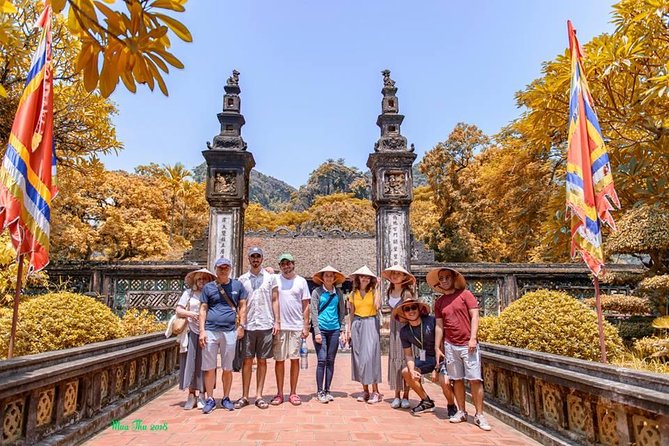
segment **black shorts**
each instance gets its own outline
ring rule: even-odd
[[[421,361],[418,357],[414,358],[415,368],[420,370],[421,374],[428,374],[434,371],[436,366],[436,356],[426,356],[426,361]]]
[[[273,342],[272,329],[268,329],[266,330],[260,330],[246,331],[243,340],[243,344],[244,358],[252,358],[256,357],[259,359],[268,359],[273,357],[273,352],[272,348]]]

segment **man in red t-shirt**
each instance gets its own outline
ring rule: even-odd
[[[467,421],[467,413],[465,409],[465,395],[464,378],[470,382],[472,398],[476,411],[474,418],[475,424],[488,432],[491,428],[483,412],[483,400],[484,392],[482,384],[480,355],[478,346],[477,335],[479,320],[478,302],[471,292],[466,289],[466,282],[462,274],[455,270],[448,268],[438,268],[430,271],[425,279],[434,290],[443,294],[435,304],[435,316],[436,320],[435,337],[435,344],[437,359],[445,358],[448,379],[453,380],[453,389],[458,409],[457,413],[448,420],[452,423]]]

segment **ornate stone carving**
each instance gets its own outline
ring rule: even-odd
[[[407,195],[407,186],[406,175],[402,172],[387,172],[384,176],[384,181],[383,185],[384,189],[384,196],[391,197],[401,197]]]
[[[239,76],[240,72],[239,72],[235,69],[233,69],[232,74],[227,80],[226,85],[229,86],[239,86]]]
[[[397,137],[390,137],[381,139],[381,147],[383,150],[394,151],[400,151],[405,150],[406,146],[406,138],[401,136]]]
[[[483,379],[484,389],[488,394],[493,395],[494,389],[494,371],[493,367],[484,363],[483,366],[483,373],[484,381]]]
[[[100,396],[101,400],[104,400],[109,394],[109,376],[107,371],[103,371],[100,375]]]
[[[582,435],[590,440],[594,439],[594,433],[593,420],[590,406],[587,401],[577,395],[572,394],[567,396],[568,416],[568,421],[569,429]]]
[[[497,374],[497,395],[501,400],[505,402],[509,402],[508,383],[507,379],[506,372],[500,369]]]
[[[138,379],[140,383],[147,377],[147,366],[148,362],[146,357],[141,358]]]
[[[618,422],[617,418],[618,416],[616,412],[609,407],[598,405],[597,408],[597,412],[599,432],[599,442],[608,446],[618,446],[620,443],[620,439],[617,428]]]
[[[514,373],[511,380],[511,392],[512,396],[511,401],[513,405],[519,408],[523,407],[522,406],[521,389],[520,379],[518,375]]]
[[[382,71],[384,87],[394,87],[395,85],[395,81],[390,78],[391,71],[387,69],[386,69]]]
[[[44,391],[40,392],[37,405],[36,414],[36,425],[41,426],[50,423],[52,419],[55,390],[53,387]]]
[[[135,385],[136,381],[136,372],[137,366],[136,361],[131,361],[130,363],[128,375],[128,387],[132,389]]]
[[[3,425],[2,434],[3,443],[13,442],[21,438],[22,433],[25,405],[24,399],[18,399],[9,402],[6,404],[3,416]]]
[[[305,238],[309,237],[316,238],[338,238],[347,239],[351,238],[355,239],[362,238],[373,238],[374,236],[368,233],[357,231],[353,231],[349,232],[340,230],[335,228],[327,231],[323,231],[315,229],[307,228],[303,230],[298,230],[294,231],[286,227],[279,227],[273,231],[262,230],[256,231],[247,231],[245,234],[246,237],[261,237],[284,238]]]
[[[69,382],[65,385],[65,389],[63,407],[63,415],[67,417],[68,416],[73,415],[76,411],[77,406],[78,380]]]
[[[226,195],[237,195],[236,177],[235,173],[229,172],[216,172],[214,179],[213,192],[217,194]]]
[[[541,391],[543,403],[543,412],[544,418],[550,425],[559,426],[560,424],[562,408],[562,399],[558,387],[552,384],[542,383],[541,387]]]
[[[161,351],[159,355],[158,366],[158,374],[162,374],[165,369],[165,351]]]
[[[123,389],[124,369],[123,367],[117,367],[115,371],[115,394],[117,395],[121,394]]]
[[[634,415],[632,418],[635,437],[637,441],[637,446],[660,446],[662,443],[659,422],[640,415]]]
[[[213,144],[209,142],[206,143],[208,148],[212,150],[218,149],[235,150],[247,150],[247,144],[242,138],[237,136],[232,136],[218,135],[213,138]]]

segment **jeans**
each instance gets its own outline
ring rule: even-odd
[[[320,344],[315,341],[315,333],[313,336],[315,349],[318,359],[316,377],[317,383],[317,389],[319,392],[324,390],[329,391],[333,376],[335,359],[339,346],[340,330],[320,330],[322,340]]]

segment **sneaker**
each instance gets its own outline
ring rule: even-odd
[[[401,404],[401,402],[400,398],[395,398],[391,403],[391,408],[395,409],[400,408]]]
[[[450,405],[447,405],[447,412],[448,418],[454,417],[457,412],[457,406],[454,404]]]
[[[197,408],[199,409],[203,409],[205,405],[206,402],[204,396],[201,394],[200,394],[197,399]]]
[[[230,397],[226,397],[221,400],[221,407],[229,411],[233,411],[234,409],[234,405],[230,399],[228,398]]]
[[[368,404],[374,404],[378,403],[382,400],[382,396],[378,393],[377,392],[373,392],[370,397],[367,401]]]
[[[202,410],[204,414],[208,414],[215,410],[216,408],[216,403],[214,399],[209,397],[206,401],[204,406]]]
[[[325,392],[323,391],[319,391],[317,394],[317,398],[319,402],[326,404],[330,401],[328,400]]]
[[[431,399],[427,399],[425,400],[421,400],[419,404],[415,407],[411,409],[411,413],[412,415],[416,415],[427,412],[431,412],[434,411],[434,407],[435,407],[434,401],[430,400]]]
[[[331,395],[330,391],[325,391],[325,395],[328,401],[329,402],[334,401],[334,397]]]
[[[187,400],[184,406],[184,410],[191,410],[195,407],[196,403],[196,398],[194,394],[190,393],[189,394]]]
[[[402,399],[401,402],[401,408],[404,409],[409,409],[410,407],[410,403],[408,399]]]
[[[476,425],[480,428],[485,431],[489,431],[492,429],[487,420],[486,416],[483,414],[476,414],[474,418],[474,421]]]
[[[449,418],[450,423],[455,423],[466,422],[467,420],[467,414],[465,411],[459,410],[453,416]]]

